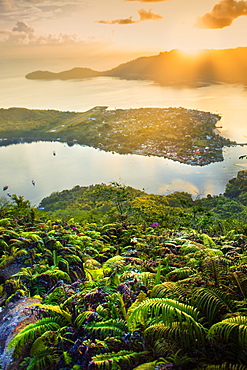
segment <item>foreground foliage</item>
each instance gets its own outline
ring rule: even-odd
[[[161,370],[166,369],[224,369],[241,370],[247,368],[247,239],[245,222],[230,218],[220,218],[207,214],[205,199],[203,212],[187,193],[169,195],[166,199],[159,196],[159,207],[155,205],[154,197],[114,184],[108,187],[104,185],[91,188],[89,208],[94,202],[100,204],[100,211],[91,208],[78,218],[58,218],[57,214],[47,214],[31,207],[30,203],[15,195],[13,204],[0,204],[0,253],[1,303],[2,307],[27,297],[38,297],[41,301],[31,306],[37,319],[13,337],[9,344],[14,350],[14,357],[20,360],[19,369],[35,370],[50,369],[58,370],[103,369]],[[13,265],[18,266],[18,272],[6,278],[6,273]]]

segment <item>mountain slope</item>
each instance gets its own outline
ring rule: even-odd
[[[199,86],[214,83],[236,83],[247,84],[247,47],[242,48],[219,50],[203,50],[194,55],[189,55],[178,50],[174,50],[167,52],[163,52],[158,55],[149,57],[141,57],[126,63],[120,65],[113,69],[101,72],[95,71],[88,68],[75,68],[71,70],[58,73],[54,73],[46,71],[36,71],[28,74],[25,78],[32,79],[77,79],[100,76],[110,76],[128,79],[134,79],[151,80],[164,85],[186,85]]]

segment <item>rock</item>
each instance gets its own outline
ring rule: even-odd
[[[0,312],[0,365],[3,370],[13,370],[18,368],[18,365],[21,359],[17,360],[13,360],[12,356],[13,352],[13,349],[10,350],[7,348],[10,340],[26,326],[37,321],[37,318],[34,313],[32,308],[28,308],[31,304],[40,302],[40,299],[30,298],[22,298],[15,302],[9,302],[7,306]]]

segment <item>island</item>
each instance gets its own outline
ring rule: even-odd
[[[223,161],[222,147],[236,145],[236,143],[219,135],[217,128],[217,122],[221,119],[220,115],[208,112],[183,108],[150,108],[110,109],[106,106],[97,106],[84,112],[64,112],[53,110],[31,110],[24,108],[18,108],[0,109],[0,145],[6,145],[19,142],[45,140],[66,142],[70,145],[78,144],[90,146],[103,150],[123,154],[134,154],[146,156],[157,156],[166,158],[186,164],[203,166],[213,162]]]
[[[217,83],[230,83],[247,85],[247,77],[246,73],[247,65],[247,47],[240,47],[233,49],[223,49],[221,50],[207,49],[199,51],[193,55],[191,55],[176,49],[159,53],[158,55],[141,57],[119,65],[109,70],[103,71],[96,71],[89,68],[78,67],[68,70],[60,72],[53,72],[40,70],[31,72],[25,76],[27,79],[50,80],[58,79],[63,80],[108,77],[119,78],[129,80],[149,80],[164,86],[184,86],[199,87],[206,86]],[[231,63],[226,63],[226,60],[231,61]]]

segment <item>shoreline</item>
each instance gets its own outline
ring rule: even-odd
[[[109,110],[107,106],[96,106],[84,112],[69,112],[37,110],[29,110],[25,108],[12,108],[8,110],[0,109],[0,121],[2,117],[2,138],[0,138],[0,147],[24,142],[43,141],[54,141],[63,142],[70,146],[77,144],[92,147],[109,152],[115,152],[119,154],[135,154],[143,156],[154,156],[161,157],[187,164],[203,166],[215,162],[223,161],[222,147],[240,145],[219,135],[216,126],[217,122],[221,119],[220,115],[198,110],[182,108],[138,108]],[[19,136],[13,136],[12,132],[19,132]]]

